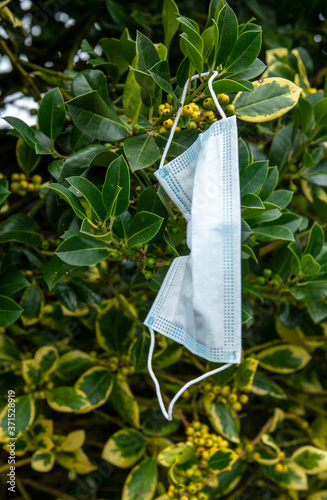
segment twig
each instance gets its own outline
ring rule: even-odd
[[[58,489],[43,485],[38,482],[27,478],[22,480],[22,484],[23,483],[32,487],[37,490],[42,492],[47,493],[55,497],[59,498],[63,500],[76,500],[76,498],[68,494],[62,492]]]
[[[21,467],[30,463],[31,462],[31,458],[26,458],[16,462],[15,465],[16,469],[18,467]],[[10,470],[11,465],[7,464],[6,464],[0,467],[0,473],[6,472],[9,470]]]
[[[19,490],[22,495],[23,499],[26,500],[32,500],[30,496],[23,485],[21,480],[17,477],[16,478],[16,483]]]

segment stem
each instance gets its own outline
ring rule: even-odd
[[[106,413],[99,410],[95,410],[92,412],[104,419],[113,423],[122,428],[123,428],[127,427],[119,420],[106,414]]]
[[[19,490],[22,495],[23,499],[26,500],[31,500],[31,498],[27,491],[26,490],[20,479],[16,477],[16,483]]]
[[[18,467],[21,467],[30,463],[31,462],[31,458],[26,458],[16,462],[15,465],[16,469]],[[0,473],[6,472],[9,470],[10,470],[11,465],[7,464],[0,467]]]
[[[76,498],[68,494],[62,492],[58,489],[43,485],[38,482],[27,478],[22,480],[22,484],[23,483],[30,486],[39,491],[41,491],[48,494],[61,499],[64,500],[76,500]]]
[[[42,197],[44,198],[39,199],[37,202],[31,209],[28,213],[27,215],[31,217],[34,217],[39,210],[45,205],[46,199],[46,195]]]
[[[37,71],[38,71],[49,74],[49,75],[68,80],[73,80],[74,76],[64,74],[64,73],[49,69],[35,64],[28,61],[21,60],[21,64]]]
[[[10,59],[13,64],[24,78],[27,80],[31,88],[35,98],[38,102],[41,98],[40,93],[38,88],[35,83],[31,77],[25,70],[20,63],[20,61],[16,55],[12,53],[6,43],[3,39],[0,39],[0,45],[6,53]]]

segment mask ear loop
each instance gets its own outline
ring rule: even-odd
[[[199,78],[198,73],[189,78],[185,84],[183,90],[180,100],[181,104],[180,108],[179,108],[172,127],[165,147],[162,156],[159,167],[159,170],[163,166],[171,143],[180,117],[185,100],[188,88],[189,82]],[[211,95],[218,110],[223,119],[227,119],[225,114],[224,111],[220,105],[217,98],[212,86],[212,81],[219,75],[218,71],[214,71],[209,79],[208,83],[208,87]],[[211,73],[207,72],[200,75],[203,77],[207,76]]]
[[[222,366],[218,368],[208,372],[186,383],[177,393],[171,401],[168,408],[168,413],[166,410],[163,402],[159,383],[153,371],[152,366],[152,359],[155,343],[155,335],[153,330],[150,326],[149,328],[151,339],[149,351],[148,362],[148,370],[151,377],[155,385],[158,401],[162,412],[166,419],[170,421],[172,420],[172,416],[173,410],[174,405],[184,391],[185,391],[191,386],[203,380],[208,377],[217,373],[224,370],[233,365],[230,363]]]
[[[148,357],[148,371],[155,385],[158,401],[163,414],[168,421],[172,420],[172,414],[174,405],[184,391],[185,391],[191,386],[202,380],[223,370],[233,365],[231,364],[226,364],[220,367],[202,375],[199,377],[185,384],[177,393],[171,401],[168,408],[168,413],[166,410],[163,402],[159,383],[152,369],[152,360],[155,344],[155,335],[153,329],[149,327],[151,340]],[[159,168],[163,166],[176,128],[180,117],[187,93],[189,82],[199,78],[198,73],[187,80],[184,86],[180,101],[182,106],[179,108],[169,135],[160,163]],[[227,117],[219,103],[212,86],[212,80],[218,76],[218,72],[214,71],[208,82],[208,87],[215,104],[223,120]],[[211,73],[207,72],[200,75],[204,77],[209,75]]]

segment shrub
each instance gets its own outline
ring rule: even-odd
[[[88,55],[88,64],[79,71],[54,71],[26,62],[34,77],[26,75],[31,93],[43,94],[38,111],[38,125],[29,126],[17,117],[5,118],[13,128],[8,134],[17,138],[15,168],[0,180],[1,211],[0,358],[0,440],[3,444],[1,473],[8,474],[8,438],[15,434],[17,490],[21,498],[39,497],[141,500],[161,499],[202,500],[221,498],[322,499],[327,496],[326,342],[327,248],[323,238],[327,220],[327,90],[312,88],[306,70],[312,66],[309,52],[304,47],[272,47],[266,53],[266,66],[259,58],[262,29],[251,20],[240,25],[232,9],[223,2],[211,2],[206,26],[180,14],[174,0],[163,0],[163,43],[154,43],[141,31],[133,38],[126,27],[117,38],[101,38],[102,56],[95,49],[97,42],[82,41],[81,50]],[[213,86],[227,114],[238,117],[242,223],[243,361],[185,391],[170,423],[162,417],[146,367],[149,339],[143,321],[174,257],[186,254],[186,222],[153,177],[178,108],[181,89],[190,75],[217,68],[220,73]],[[154,365],[167,399],[189,380],[215,367],[158,334]],[[197,136],[219,118],[207,88],[207,79],[191,86],[168,157],[177,157],[194,142]],[[118,30],[126,19],[116,3],[109,1],[107,5]],[[0,10],[7,23],[20,23],[6,5]],[[19,62],[3,39],[1,44],[18,68]],[[15,426],[7,424],[15,398]],[[174,46],[174,56],[169,58],[169,48]]]

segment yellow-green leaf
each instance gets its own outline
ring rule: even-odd
[[[310,495],[307,500],[327,500],[327,490],[320,490],[322,491],[318,491]]]
[[[60,449],[63,451],[75,451],[82,447],[85,441],[85,433],[84,429],[80,429],[80,430],[73,431],[69,433],[62,443],[61,442]]]
[[[297,449],[293,454],[291,458],[297,464],[303,469],[304,469],[306,473],[311,475],[320,473],[327,470],[327,451],[322,450],[318,448],[311,446],[304,446]]]
[[[82,408],[81,412],[88,412],[104,404],[108,399],[113,387],[113,380],[109,371],[105,368],[97,366],[99,367],[93,367],[89,369],[79,378],[75,384],[75,388],[83,392],[88,400],[89,404],[88,406]]]
[[[63,467],[78,474],[87,474],[97,469],[97,467],[92,464],[87,456],[82,449],[80,449],[73,452],[60,452],[57,457],[56,462]]]
[[[105,460],[120,468],[128,468],[134,465],[144,454],[146,441],[138,431],[133,429],[122,429],[112,435],[105,445],[101,456]]]
[[[223,403],[214,403],[205,397],[203,400],[204,407],[209,416],[209,419],[214,429],[223,436],[235,443],[240,443],[238,425],[236,420],[232,414],[225,406]]]
[[[262,351],[256,356],[258,358],[262,367],[272,372],[285,374],[292,373],[304,367],[311,359],[310,354],[303,348],[299,346],[290,344],[286,344],[269,348]]]
[[[53,468],[55,461],[55,454],[50,451],[38,450],[33,454],[31,462],[31,468],[38,472],[49,472]]]
[[[124,485],[122,495],[122,500],[150,500],[153,498],[157,484],[157,466],[156,459],[152,458],[147,458],[140,464],[134,467],[128,476]]]
[[[287,489],[299,491],[308,489],[308,483],[307,476],[303,469],[295,463],[291,462],[287,462],[288,468],[288,472],[284,472],[280,473],[276,472],[273,465],[267,466],[262,466],[263,470],[267,475],[269,477],[280,486]]]
[[[327,450],[327,418],[323,416],[318,416],[314,421],[311,427],[313,432],[313,437],[312,442],[317,446],[322,449]]]
[[[238,369],[236,373],[236,377],[235,382],[236,387],[245,391],[250,391],[252,387],[253,378],[254,378],[259,361],[256,359],[248,358],[242,362]]]
[[[273,78],[266,78],[253,82],[254,88],[253,93],[247,92],[239,92],[236,96],[233,102],[236,110],[236,116],[243,121],[259,123],[260,122],[270,121],[283,115],[293,108],[297,103],[302,89],[292,82],[283,78],[275,77]]]
[[[222,449],[220,450],[219,450],[211,456],[208,462],[208,467],[214,472],[221,472],[229,467],[236,461],[237,457],[237,455],[233,450],[229,449]]]
[[[15,401],[15,405],[14,412],[11,412],[12,406],[8,407],[6,404],[0,414],[0,442],[5,442],[8,437],[19,437],[30,427],[34,420],[35,416],[35,405],[34,401],[31,397],[31,395],[27,395],[19,397]],[[14,427],[9,425],[10,421],[10,418],[14,418]],[[8,404],[12,405],[13,403]]]
[[[38,385],[40,382],[40,369],[39,365],[35,359],[26,359],[28,360],[23,360],[22,365],[22,375],[26,383],[30,385]]]
[[[195,451],[193,443],[187,443],[182,442],[175,444],[169,446],[160,452],[157,458],[158,462],[161,465],[165,467],[169,467],[176,463],[182,464],[187,461],[193,456]]]
[[[57,411],[67,413],[71,413],[80,411],[87,407],[88,407],[89,403],[84,393],[76,388],[70,387],[56,387],[47,393],[46,397],[48,403],[51,408]]]
[[[51,373],[55,370],[57,366],[58,356],[58,351],[56,347],[52,346],[43,346],[37,350],[34,360],[38,363],[42,377]]]
[[[139,428],[140,424],[139,409],[138,404],[127,382],[123,381],[117,381],[116,379],[114,386],[111,397],[109,402],[112,407],[127,421],[134,425],[135,427]]]

